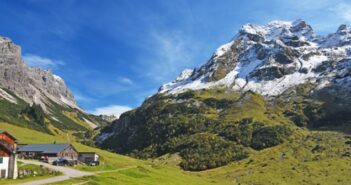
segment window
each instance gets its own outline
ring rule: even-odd
[[[0,157],[0,164],[4,163],[3,162],[3,157]]]

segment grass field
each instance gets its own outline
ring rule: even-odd
[[[23,183],[28,182],[35,180],[39,180],[48,178],[61,175],[61,173],[59,172],[54,172],[47,168],[41,167],[36,165],[28,164],[23,164],[20,162],[18,162],[18,171],[23,170],[36,171],[37,173],[37,175],[33,176],[33,175],[22,177],[17,177],[19,178],[14,180],[12,179],[0,179],[0,184],[3,185],[10,185]]]

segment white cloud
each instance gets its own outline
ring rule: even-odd
[[[337,16],[344,20],[348,22],[351,22],[351,4],[344,3],[340,3],[334,8],[332,8],[332,11],[336,13]]]
[[[112,105],[105,107],[101,107],[97,108],[93,111],[89,111],[92,113],[96,115],[113,115],[119,118],[119,116],[123,113],[128,111],[132,109],[132,108],[128,106],[116,105]]]
[[[43,57],[33,54],[25,54],[23,57],[24,62],[29,66],[33,67],[50,68],[54,68],[60,66],[65,65],[65,62],[61,60],[56,60]]]
[[[121,77],[120,76],[119,81],[124,84],[131,85],[135,83],[129,78],[125,77]]]

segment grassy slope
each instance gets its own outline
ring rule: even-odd
[[[100,154],[104,163],[101,167],[78,167],[79,169],[91,171],[106,171],[95,176],[69,180],[58,184],[71,184],[85,182],[89,184],[181,184],[270,184],[349,184],[351,180],[349,173],[351,170],[351,157],[344,156],[347,152],[351,152],[351,145],[346,143],[350,138],[338,132],[322,131],[316,131],[310,132],[300,129],[297,133],[290,141],[276,147],[266,149],[262,151],[258,152],[253,151],[248,159],[233,163],[227,166],[202,172],[184,172],[174,165],[158,165],[154,163],[138,160],[76,143],[72,143],[77,147],[79,151],[94,151]],[[4,123],[0,123],[0,128],[8,131],[16,136],[20,142],[31,143],[38,143],[55,141],[60,142],[67,142],[67,137],[59,136],[54,136]],[[311,152],[318,144],[322,149],[315,152]]]
[[[148,184],[152,185],[157,184],[219,184],[223,185],[230,184],[252,184],[257,185],[264,184],[287,184],[291,185],[312,184],[326,184],[330,185],[337,184],[343,184],[347,185],[351,183],[351,178],[349,174],[351,170],[351,157],[346,155],[351,152],[351,145],[345,142],[351,141],[351,138],[339,132],[323,131],[313,131],[301,130],[296,130],[297,134],[284,144],[257,152],[252,150],[250,157],[238,162],[234,162],[229,165],[211,170],[200,172],[185,172],[173,167],[176,163],[172,162],[157,166],[156,161],[152,166],[146,165],[141,165],[136,168],[122,170],[117,172],[103,173],[93,177],[87,177],[63,182],[57,184],[71,184],[84,182],[88,184]],[[200,182],[198,178],[206,181]]]
[[[105,171],[105,173],[100,173],[95,176],[81,178],[63,182],[58,184],[71,184],[84,182],[87,184],[351,184],[351,178],[349,174],[351,170],[351,145],[346,143],[351,143],[351,138],[339,132],[321,131],[313,131],[311,132],[306,129],[298,129],[293,136],[288,141],[281,145],[260,151],[250,151],[250,157],[246,159],[223,167],[201,172],[185,172],[181,170],[174,164],[169,164],[159,165],[154,163],[138,160],[90,147],[74,142],[74,138],[71,133],[67,134],[59,130],[54,136],[4,123],[0,123],[0,129],[7,130],[17,136],[22,143],[65,142],[71,142],[81,151],[94,151],[102,156],[103,165],[96,167],[90,167],[78,166],[79,169],[90,171]],[[255,95],[250,95],[250,100],[245,103],[239,101],[227,110],[225,120],[232,120],[241,119],[247,117],[253,117],[257,120],[264,121],[268,124],[272,124],[290,122],[287,118],[282,115],[280,110],[265,106],[260,97]],[[214,93],[205,91],[194,95],[199,99],[206,99],[210,97],[217,99],[239,100],[239,96],[229,93]],[[215,111],[210,110],[207,114],[210,118],[218,116]],[[294,109],[289,103],[284,107],[288,106]],[[335,130],[340,131],[337,127]]]
[[[211,170],[200,172],[195,172],[191,174],[207,179],[208,177],[213,183],[220,184],[351,184],[351,178],[349,174],[351,170],[351,137],[342,133],[350,133],[350,126],[334,128],[334,132],[328,130],[332,130],[329,126],[326,131],[310,131],[305,128],[296,127],[292,121],[284,115],[284,110],[301,111],[302,107],[310,104],[310,102],[303,102],[305,99],[301,97],[294,97],[297,101],[287,102],[277,102],[277,106],[267,106],[260,95],[250,94],[242,98],[231,92],[227,93],[219,91],[198,91],[191,94],[188,93],[183,96],[190,97],[203,101],[209,98],[213,98],[219,100],[223,99],[235,101],[222,115],[225,121],[233,121],[245,118],[250,117],[269,125],[282,124],[289,124],[295,129],[295,133],[285,142],[278,146],[258,151],[251,150],[248,158],[238,162],[234,162],[229,165]],[[205,113],[208,117],[216,119],[219,114],[214,110],[208,109]]]
[[[78,169],[89,171],[107,171],[104,173],[100,173],[95,176],[76,179],[60,183],[61,184],[68,184],[88,181],[92,184],[166,184],[200,184],[198,185],[213,184],[207,179],[201,178],[196,175],[181,171],[178,167],[170,166],[155,166],[149,162],[135,159],[84,145],[74,142],[71,143],[80,151],[93,151],[101,155],[102,165],[98,167],[77,166]],[[73,141],[68,135],[50,135],[29,129],[16,126],[2,122],[0,125],[0,129],[5,130],[16,136],[20,143],[48,143],[56,141],[56,143]],[[123,169],[119,171],[114,170]]]
[[[249,158],[227,166],[199,173],[204,177],[211,178],[221,184],[225,184],[229,179],[238,184],[294,184],[298,185],[303,184],[351,184],[351,178],[348,173],[351,171],[351,157],[346,154],[351,152],[351,145],[344,142],[351,141],[349,137],[337,132],[326,132],[315,131],[308,133],[305,131],[300,131],[300,134],[291,139],[290,141],[276,147],[265,149],[250,156]],[[225,180],[223,183],[221,180]]]

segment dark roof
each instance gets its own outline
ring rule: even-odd
[[[22,147],[17,151],[22,152],[34,152],[51,153],[56,153],[60,152],[65,149],[69,146],[71,145],[69,144],[30,144]]]
[[[6,131],[0,130],[0,134],[3,133],[7,134],[9,136],[16,141],[17,141],[17,138],[16,138],[12,135]]]

